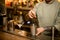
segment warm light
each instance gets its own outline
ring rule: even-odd
[[[12,2],[14,0],[5,0],[5,2]]]
[[[5,0],[5,2],[6,6],[10,6],[10,3],[14,1],[12,0]]]
[[[19,3],[23,2],[23,0],[19,0]]]
[[[23,0],[23,2],[24,2],[28,0]]]
[[[5,4],[9,2],[13,2],[13,0],[5,0]]]
[[[57,1],[60,2],[60,0]]]
[[[37,0],[37,2],[40,2],[40,0]]]

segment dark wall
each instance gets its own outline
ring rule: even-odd
[[[0,0],[0,25],[3,25],[3,18],[2,14],[6,13],[5,12],[5,8],[4,10],[5,6],[5,0]]]
[[[5,0],[0,0],[0,4],[1,3],[5,4]]]

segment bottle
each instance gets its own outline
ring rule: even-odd
[[[32,36],[35,36],[36,34],[36,28],[35,24],[32,24],[31,28],[31,32]]]
[[[36,39],[36,25],[33,23],[31,26],[31,37],[32,39]]]

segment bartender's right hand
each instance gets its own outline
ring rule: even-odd
[[[35,12],[31,10],[30,12],[29,10],[28,16],[31,18],[36,18],[36,13]]]

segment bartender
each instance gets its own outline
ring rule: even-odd
[[[38,18],[39,26],[39,28],[37,28],[37,34],[35,35],[38,35],[51,27],[54,27],[52,26],[56,25],[56,20],[58,16],[58,13],[60,13],[59,6],[60,8],[60,3],[56,0],[44,0],[43,2],[37,3],[35,7],[30,11],[29,10],[28,16],[29,14],[29,17],[33,19],[34,18]],[[58,27],[56,28],[60,28],[60,27]],[[36,15],[37,13],[37,17]]]

